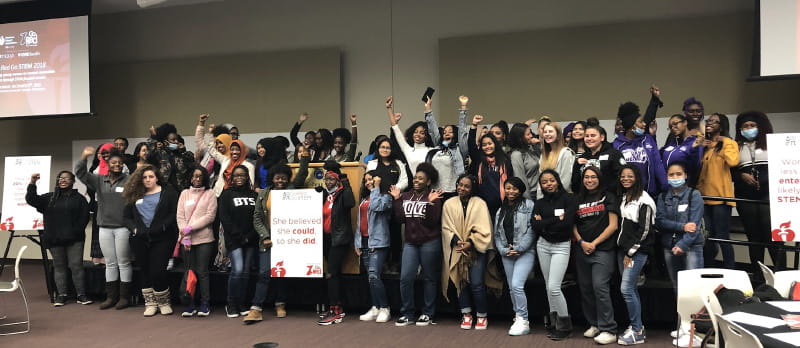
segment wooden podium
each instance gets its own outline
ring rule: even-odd
[[[355,232],[357,220],[357,212],[360,194],[361,182],[365,168],[360,162],[340,162],[342,174],[346,174],[352,190],[356,204],[351,210],[351,220],[353,224],[353,229]],[[310,163],[308,170],[309,172],[304,184],[303,188],[309,188],[322,187],[325,171],[323,168],[324,163]],[[360,274],[359,256],[354,252],[354,246],[351,245],[350,251],[345,259],[343,263],[342,270],[344,274]],[[295,176],[299,168],[299,163],[289,163],[291,170]],[[319,209],[323,209],[320,205]]]

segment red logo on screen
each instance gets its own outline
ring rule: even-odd
[[[14,230],[13,216],[8,218],[3,221],[5,222],[0,223],[0,229],[4,231],[7,231]]]
[[[315,264],[311,265],[307,265],[307,271],[306,275],[308,276],[315,275],[322,275],[322,269],[319,265]]]
[[[791,225],[791,221],[789,221],[779,225],[779,228],[772,231],[772,241],[791,241],[795,240],[795,235],[794,231],[789,228]]]
[[[271,268],[271,277],[285,277],[286,273],[286,269],[283,266],[284,261],[280,261],[276,263],[276,266]]]

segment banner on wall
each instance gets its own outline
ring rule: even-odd
[[[271,214],[270,219],[272,247],[271,254],[271,277],[319,278],[323,277],[322,204],[322,193],[312,189],[302,189],[300,190],[272,190],[270,200]]]
[[[800,231],[800,219],[796,213],[800,208],[800,159],[797,155],[800,151],[800,133],[785,133],[783,134],[768,134],[767,139],[770,194],[771,235],[773,241],[799,241],[800,237],[794,230]]]
[[[40,178],[37,184],[37,193],[41,195],[52,190],[50,178],[51,156],[18,156],[16,157],[5,157],[4,178],[2,205],[2,215],[0,225],[0,229],[4,231],[13,230],[36,230],[44,228],[42,216],[37,210],[26,203],[25,197],[32,173],[40,173]]]

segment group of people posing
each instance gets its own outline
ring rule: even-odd
[[[388,322],[392,315],[381,275],[391,262],[399,267],[401,304],[394,325],[426,326],[434,320],[438,291],[448,300],[454,288],[462,315],[461,329],[487,329],[488,293],[498,293],[508,287],[515,317],[508,335],[525,335],[531,331],[525,285],[537,261],[545,281],[549,311],[544,320],[548,338],[559,341],[572,335],[572,322],[561,286],[572,257],[581,293],[582,312],[590,327],[583,334],[601,344],[635,345],[646,341],[637,281],[648,260],[664,258],[674,288],[678,271],[713,265],[719,247],[722,251],[722,267],[734,268],[732,246],[707,242],[705,235],[728,239],[732,206],[737,206],[750,241],[769,242],[769,205],[713,200],[718,197],[760,200],[768,197],[766,134],[773,132],[768,116],[755,110],[737,115],[732,139],[727,115],[715,113],[706,118],[702,102],[692,97],[684,101],[683,112],[669,117],[670,135],[659,150],[655,137],[655,115],[662,105],[658,88],[653,86],[644,116],[632,101],[620,105],[612,144],[596,118],[571,123],[563,128],[547,116],[511,125],[502,120],[483,128],[484,116],[474,115],[467,125],[469,97],[459,96],[458,124],[440,127],[432,112],[430,96],[424,103],[424,118],[403,131],[398,124],[403,115],[395,112],[391,96],[385,101],[390,133],[375,137],[364,160],[365,172],[362,178],[347,178],[338,163],[357,161],[357,115],[350,115],[350,129],[308,131],[302,141],[297,136],[308,115],[302,114],[289,136],[260,139],[253,152],[238,137],[239,129],[231,124],[207,127],[208,114],[200,115],[195,132],[197,151],[189,153],[173,124],[152,128],[149,140],[137,145],[133,155],[126,154],[127,140],[121,137],[96,149],[86,147],[73,172],[60,171],[53,193],[37,195],[38,174],[32,175],[26,201],[45,215],[43,241],[53,256],[58,294],[55,306],[66,304],[69,267],[79,303],[91,303],[85,292],[81,265],[85,235],[91,209],[99,247],[91,256],[104,257],[107,296],[100,309],[128,307],[133,277],[130,260],[135,257],[146,316],[172,313],[168,274],[171,258],[181,255],[188,269],[197,275],[197,298],[186,299],[183,317],[210,315],[209,265],[229,263],[226,314],[250,324],[261,321],[269,287],[273,287],[276,316],[286,316],[287,289],[283,278],[270,278],[270,220],[272,191],[305,187],[310,162],[324,162],[323,195],[323,250],[327,265],[325,282],[327,310],[320,314],[319,325],[329,325],[343,321],[341,274],[344,259],[355,250],[368,276],[372,307],[359,318],[366,321]],[[619,335],[610,292],[619,291],[625,301],[630,326]],[[414,301],[414,285],[419,271],[425,300],[419,310]],[[255,293],[249,301],[245,298],[252,265],[258,269]],[[87,186],[91,203],[73,188],[76,177]],[[763,260],[764,247],[752,246],[749,253],[752,261]],[[785,256],[770,248],[776,267],[785,267]],[[613,275],[621,275],[620,287],[611,289]],[[352,185],[361,185],[359,197],[354,196]],[[294,176],[289,163],[300,163]],[[351,209],[356,209],[356,221],[351,221]]]

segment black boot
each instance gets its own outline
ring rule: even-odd
[[[114,309],[120,310],[126,308],[130,305],[130,300],[131,296],[130,292],[131,282],[120,282],[119,291],[119,303],[118,301]]]
[[[102,310],[108,309],[114,306],[118,303],[120,294],[119,293],[119,283],[118,279],[117,281],[106,282],[105,285],[106,298],[105,301],[101,303],[99,308]]]
[[[556,341],[565,339],[571,336],[572,328],[571,318],[568,316],[562,317],[558,316],[555,322],[555,329],[553,333],[549,338]]]
[[[553,334],[555,330],[555,325],[557,317],[557,312],[549,312],[551,313],[546,314],[544,318],[545,329],[547,333],[546,336],[550,338]]]

